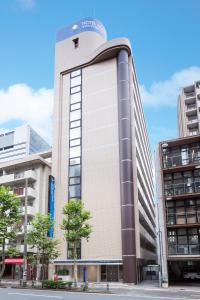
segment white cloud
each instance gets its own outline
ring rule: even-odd
[[[192,84],[195,81],[200,80],[200,67],[195,66],[185,69],[184,69],[175,73],[167,80],[153,83],[149,89],[148,89],[143,85],[140,86],[141,98],[144,105],[149,106],[156,106],[154,107],[163,106],[176,106],[177,98],[180,91],[182,87]]]
[[[51,141],[52,127],[52,122],[51,118],[53,109],[53,90],[51,89],[42,88],[37,90],[33,90],[32,88],[25,84],[16,84],[11,86],[6,90],[0,90],[0,101],[1,105],[0,116],[0,125],[7,124],[8,122],[19,121],[24,124],[27,123],[32,126],[35,130],[50,142]]]
[[[17,4],[24,9],[32,9],[36,4],[35,0],[16,0]]]

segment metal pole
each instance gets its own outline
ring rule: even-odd
[[[23,285],[26,286],[27,276],[27,218],[28,220],[27,215],[27,210],[28,198],[27,194],[28,190],[27,192],[28,186],[28,180],[29,179],[25,178],[25,205],[24,210],[25,208],[24,225],[24,258],[23,275]]]

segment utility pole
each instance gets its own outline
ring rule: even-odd
[[[24,219],[24,257],[23,274],[23,286],[26,286],[27,280],[27,228],[28,218],[27,213],[28,197],[28,178],[25,178],[25,203],[24,210],[25,214]]]

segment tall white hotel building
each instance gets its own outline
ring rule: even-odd
[[[94,229],[88,242],[81,240],[77,250],[78,254],[79,279],[83,279],[83,269],[87,269],[87,279],[95,281],[123,281],[129,283],[137,283],[142,279],[143,267],[156,261],[155,207],[153,197],[153,184],[152,161],[148,137],[132,54],[130,42],[127,38],[117,38],[108,41],[106,37],[106,31],[101,22],[92,18],[85,18],[60,30],[56,38],[55,61],[55,84],[52,171],[55,181],[55,237],[62,239],[60,256],[55,262],[56,270],[67,269],[71,272],[73,262],[71,245],[65,242],[60,226],[63,206],[71,198],[80,198],[92,215],[91,223]]]

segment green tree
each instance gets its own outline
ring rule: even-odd
[[[54,259],[58,257],[59,253],[57,249],[58,243],[58,241],[49,237],[48,238],[48,233],[53,224],[50,219],[50,216],[39,213],[37,213],[31,223],[32,227],[32,230],[28,232],[27,237],[27,242],[32,248],[36,248],[36,255],[32,254],[31,260],[34,264],[34,260],[36,261],[37,269],[37,279],[38,281],[40,276],[39,265],[41,262],[42,266],[42,270],[41,277],[42,281],[44,279],[45,271],[45,266],[47,271],[49,263],[49,262]]]
[[[64,216],[62,221],[61,228],[64,232],[64,235],[67,242],[72,244],[73,246],[73,250],[74,272],[74,277],[75,287],[77,284],[77,264],[76,259],[77,261],[77,244],[80,243],[81,239],[85,238],[88,242],[88,240],[92,231],[92,227],[88,222],[89,219],[91,219],[91,213],[84,208],[84,206],[83,202],[79,199],[73,198],[75,199],[70,199],[70,201],[64,206],[63,210],[63,214]]]
[[[0,280],[1,280],[5,270],[5,266],[6,244],[6,240],[12,240],[16,237],[16,232],[14,228],[21,217],[19,209],[20,207],[20,199],[17,198],[15,194],[11,191],[9,187],[1,186],[0,187],[0,252],[1,256],[0,269]]]

